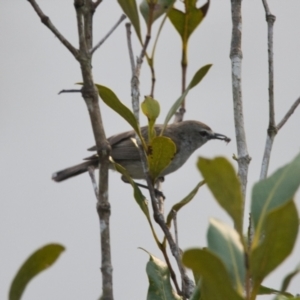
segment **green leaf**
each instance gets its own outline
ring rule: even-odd
[[[218,157],[214,159],[209,159],[199,158],[197,165],[209,188],[218,202],[226,211],[230,215],[234,222],[236,229],[242,238],[243,234],[243,226],[242,222],[243,214],[243,200],[240,183],[235,171],[233,167],[226,158]]]
[[[162,15],[167,12],[170,6],[172,6],[175,1],[176,0],[158,0],[156,4],[155,5],[153,13],[153,22],[159,18]],[[145,20],[146,24],[148,24],[149,14],[149,5],[147,0],[143,0],[140,5],[140,11]]]
[[[9,300],[17,300],[21,299],[21,297],[26,287],[31,280],[37,275],[41,272],[49,268],[57,259],[60,255],[65,249],[62,245],[56,244],[49,244],[44,246],[36,251],[31,255],[29,257],[23,264],[17,273],[15,277],[12,282],[9,293]]]
[[[167,217],[166,221],[166,225],[170,228],[173,217],[173,212],[175,211],[176,213],[183,207],[191,201],[197,193],[200,187],[204,185],[205,183],[205,181],[200,181],[196,186],[184,199],[172,206],[172,207]]]
[[[185,8],[185,13],[175,8],[172,8],[169,13],[168,16],[171,22],[181,37],[184,44],[186,44],[190,36],[196,28],[203,20],[207,12],[209,6],[210,0],[206,4],[199,8],[196,7],[196,2],[198,1],[192,0],[184,0]]]
[[[263,295],[280,294],[287,297],[292,297],[293,295],[289,293],[282,292],[271,288],[266,287],[261,285],[259,289],[258,295]]]
[[[147,296],[147,300],[179,300],[183,299],[172,289],[172,287],[170,280],[170,273],[168,268],[166,264],[162,261],[155,257],[149,253],[150,257],[146,267],[146,271],[148,276],[149,282],[149,286]]]
[[[213,65],[209,64],[200,68],[194,75],[192,80],[184,92],[175,102],[170,109],[165,119],[163,128],[161,132],[161,136],[169,121],[179,108],[186,97],[189,91],[199,83],[201,82],[201,81],[205,76],[211,67]]]
[[[155,182],[157,178],[161,175],[162,171],[166,169],[169,165],[174,157],[176,150],[176,146],[174,142],[170,138],[163,136],[158,136],[153,139],[151,143],[148,147],[148,163],[150,176],[153,182]]]
[[[121,7],[123,11],[127,16],[130,20],[133,26],[140,41],[141,42],[142,42],[141,35],[139,19],[139,17],[136,2],[135,0],[118,0],[118,2]]]
[[[189,89],[191,89],[200,83],[202,80],[206,75],[210,68],[211,68],[212,64],[207,64],[199,69],[195,74],[192,79],[189,85],[188,86]]]
[[[113,91],[106,87],[98,84],[94,84],[98,90],[99,95],[105,104],[107,105],[116,112],[128,122],[132,127],[138,135],[145,149],[146,149],[144,140],[141,134],[139,126],[135,117],[131,110],[122,103],[118,98]]]
[[[215,219],[210,219],[210,223],[209,228],[207,233],[208,247],[211,251],[219,257],[225,266],[230,276],[232,284],[239,294],[243,295],[244,289],[245,275],[246,273],[244,264],[245,256],[242,243],[241,243],[239,234],[232,228],[226,224],[222,222]]]
[[[201,299],[206,300],[222,300],[226,299],[235,300],[243,300],[243,297],[236,292],[232,286],[230,278],[228,273],[224,265],[218,257],[214,254],[207,250],[203,249],[191,249],[184,252],[183,255],[182,260],[185,266],[191,269],[195,273],[202,277],[201,282]]]
[[[262,229],[267,216],[269,212],[283,205],[284,205],[292,199],[300,184],[300,154],[298,154],[294,160],[285,166],[277,170],[273,175],[266,179],[259,182],[254,185],[252,196],[251,211],[255,229],[255,233],[253,241],[252,247],[255,248],[259,242],[260,238],[262,234]]]
[[[264,278],[280,264],[291,252],[294,246],[298,232],[298,216],[294,201],[290,201],[284,205],[271,211],[267,216],[262,229],[263,233],[259,242],[256,247],[251,249],[250,254],[250,266],[253,282],[253,289],[254,293],[258,290],[260,285]]]
[[[150,144],[152,140],[156,135],[156,131],[155,133],[154,127],[156,120],[160,113],[160,106],[158,101],[149,96],[146,96],[144,101],[141,103],[141,107],[144,114],[148,119],[148,134],[149,142]]]
[[[300,264],[298,264],[298,265],[295,269],[295,270],[290,273],[286,275],[282,283],[281,290],[281,292],[285,292],[287,289],[291,281],[300,271]]]

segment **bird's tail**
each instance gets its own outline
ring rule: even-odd
[[[57,172],[52,175],[52,179],[57,182],[60,182],[65,180],[71,177],[87,172],[89,167],[92,166],[96,167],[99,164],[94,162],[96,161],[88,161],[65,169]]]

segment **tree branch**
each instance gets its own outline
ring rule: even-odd
[[[88,172],[89,174],[93,185],[94,191],[97,201],[99,201],[99,192],[95,176],[95,171],[94,173],[95,169],[94,166],[90,166],[88,169]]]
[[[87,47],[85,38],[84,13],[85,5],[84,1],[78,0],[74,0],[74,6],[76,11],[77,25],[78,34],[79,40],[79,44],[80,54],[84,54],[84,56],[87,52]]]
[[[38,5],[35,0],[28,0],[28,1],[32,6],[35,11],[40,18],[42,23],[47,27],[49,28],[49,29],[61,42],[73,55],[76,59],[77,61],[79,56],[79,51],[63,36],[53,24],[48,16],[45,15]]]
[[[188,277],[183,270],[181,260],[181,256],[178,250],[170,231],[165,222],[164,217],[159,208],[157,203],[156,198],[154,187],[150,178],[149,171],[147,163],[147,158],[144,150],[142,147],[140,139],[136,137],[140,154],[142,166],[144,171],[146,181],[149,189],[150,197],[154,215],[154,220],[158,223],[165,235],[170,247],[172,255],[174,256],[178,265],[181,275],[183,284],[182,289],[183,299],[189,298],[191,294],[190,283],[191,281]],[[139,123],[139,97],[140,93],[139,88],[139,79],[140,71],[144,56],[151,37],[149,33],[151,29],[148,29],[148,33],[145,40],[141,53],[137,60],[136,64],[134,64],[132,48],[131,43],[131,37],[130,24],[126,24],[127,38],[130,59],[131,61],[132,76],[131,85],[132,101],[133,111],[138,123]],[[175,286],[178,287],[176,280]],[[180,290],[177,292],[181,294]]]
[[[242,191],[244,199],[245,199],[247,183],[248,171],[249,164],[251,159],[248,153],[247,147],[245,130],[243,113],[242,92],[242,87],[241,80],[242,74],[242,52],[241,47],[242,34],[241,30],[242,26],[241,5],[241,0],[231,0],[232,10],[232,35],[230,56],[232,65],[232,87],[233,95],[234,117],[237,146],[238,158],[237,157],[238,165],[238,176],[240,180],[242,187]]]
[[[283,118],[278,124],[276,127],[277,131],[279,131],[287,121],[294,112],[300,103],[300,96],[294,103]]]
[[[96,9],[99,5],[100,4],[101,4],[103,0],[95,0],[97,1],[93,2],[94,10],[96,10]]]
[[[126,17],[125,13],[124,15],[123,13],[120,18],[117,22],[112,28],[104,37],[104,38],[97,43],[90,51],[91,54],[93,54],[106,40],[113,32]]]
[[[109,221],[110,217],[110,205],[108,199],[108,175],[110,146],[106,139],[99,106],[98,97],[98,93],[94,84],[92,70],[92,63],[91,59],[92,55],[87,51],[88,47],[92,42],[92,38],[93,34],[92,29],[93,4],[92,0],[74,0],[74,6],[76,10],[77,23],[79,39],[79,50],[75,49],[60,33],[53,25],[48,17],[44,15],[42,11],[34,0],[28,0],[44,24],[51,30],[73,55],[80,64],[83,81],[83,85],[81,92],[87,106],[92,126],[98,154],[101,167],[99,171],[99,189],[97,205],[97,211],[99,216],[101,241],[101,262],[103,299],[109,300],[113,300],[112,266],[111,261]],[[96,1],[96,5],[100,4]]]
[[[264,153],[262,163],[260,176],[260,180],[266,178],[268,170],[271,154],[274,139],[277,133],[275,118],[274,92],[274,62],[273,58],[274,54],[273,49],[273,28],[276,17],[271,14],[267,1],[268,0],[262,0],[266,15],[266,19],[268,26],[268,65],[269,89],[268,87],[269,95],[269,123]]]

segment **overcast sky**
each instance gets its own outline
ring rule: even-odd
[[[97,299],[101,293],[99,226],[95,205],[94,193],[89,176],[85,174],[59,184],[51,181],[51,173],[80,162],[90,154],[85,150],[94,144],[88,113],[80,94],[56,95],[61,89],[74,88],[74,83],[82,81],[79,65],[65,48],[41,22],[28,2],[24,0],[1,0],[0,8],[1,55],[0,90],[0,180],[1,184],[0,235],[1,239],[0,298],[6,299],[11,281],[20,266],[32,251],[50,242],[62,243],[66,249],[54,266],[33,280],[26,289],[23,299]],[[186,119],[200,120],[210,126],[214,131],[227,135],[233,139],[229,145],[218,141],[210,142],[195,153],[180,171],[167,177],[163,187],[166,198],[166,212],[195,186],[201,177],[195,166],[197,156],[212,157],[223,155],[236,165],[231,156],[236,153],[235,135],[233,122],[230,61],[231,15],[230,1],[212,0],[207,17],[190,39],[189,54],[188,82],[198,68],[211,62],[213,66],[204,80],[188,95]],[[148,285],[145,267],[148,260],[147,254],[137,248],[142,247],[158,257],[163,258],[154,242],[146,220],[133,199],[131,187],[121,182],[118,174],[111,171],[109,195],[112,207],[111,226],[112,254],[115,299],[145,299]],[[252,185],[258,180],[268,124],[267,45],[267,27],[262,3],[258,0],[244,0],[243,5],[243,96],[248,149],[252,160],[250,164],[246,207],[248,212]],[[274,31],[276,122],[280,121],[287,110],[300,95],[300,37],[299,0],[280,1],[273,0],[269,2],[272,13],[277,17]],[[110,87],[126,105],[130,106],[130,69],[124,22],[94,55],[93,66],[95,82]],[[155,98],[161,102],[161,123],[173,102],[178,98],[181,89],[180,63],[181,49],[179,36],[167,20],[157,48],[156,66],[157,80]],[[178,218],[180,246],[184,249],[196,246],[201,247],[206,246],[206,234],[209,217],[215,217],[231,225],[231,221],[215,201],[204,186],[190,205],[183,209]],[[276,137],[270,165],[270,173],[293,159],[300,151],[300,109],[298,109]],[[55,25],[73,44],[77,46],[76,19],[72,1],[40,1],[39,4]],[[116,1],[104,0],[94,17],[95,30],[94,37],[95,42],[101,39],[119,18],[122,12]],[[300,261],[300,239],[291,257],[264,281],[264,285],[278,289],[283,276],[294,268]],[[107,136],[130,129],[129,125],[102,103],[101,108]],[[150,86],[149,68],[144,63],[141,76],[141,96],[149,94]],[[300,279],[298,275],[291,284],[290,292],[299,293]],[[134,36],[134,51],[136,55],[140,52],[140,46]],[[141,123],[146,125],[146,118],[141,117]],[[299,208],[300,199],[299,192],[296,200]]]

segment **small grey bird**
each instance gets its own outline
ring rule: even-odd
[[[201,122],[188,120],[173,124],[168,125],[162,135],[168,137],[176,144],[176,153],[173,159],[167,168],[163,170],[161,177],[171,173],[177,170],[185,163],[192,153],[203,145],[209,140],[214,139],[224,140],[226,142],[230,142],[230,139],[224,135],[213,132],[210,127]],[[108,140],[111,146],[111,156],[115,162],[123,166],[128,172],[133,179],[144,179],[144,174],[141,163],[138,149],[132,140],[135,138],[135,132],[132,130],[112,136]],[[98,155],[96,154],[85,159],[86,161],[80,164],[57,172],[53,174],[52,179],[57,182],[62,181],[74,176],[87,172],[90,166],[97,167],[99,164]],[[148,127],[141,127],[142,136],[147,140],[148,134]],[[159,135],[163,125],[156,125],[155,128],[157,135]],[[96,146],[95,146],[87,150],[92,151],[96,151]],[[111,164],[111,169],[114,169]]]

